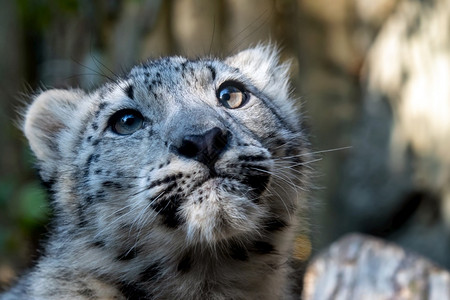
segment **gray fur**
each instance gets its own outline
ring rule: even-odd
[[[75,90],[51,90],[42,92],[28,109],[24,124],[24,132],[37,159],[43,181],[51,186],[56,214],[55,227],[47,244],[45,254],[31,271],[9,292],[2,295],[1,299],[179,299],[290,299],[294,297],[288,278],[294,237],[298,230],[306,230],[306,224],[295,216],[306,212],[308,205],[302,191],[307,190],[306,165],[309,159],[308,145],[290,94],[288,79],[289,64],[280,64],[276,50],[269,46],[261,46],[238,53],[224,60],[212,59],[188,60],[177,56],[148,62],[133,68],[128,75],[91,93]],[[181,145],[187,136],[198,136],[213,128],[223,130],[226,144],[212,167],[218,176],[212,179],[210,169],[198,160],[181,155]],[[130,135],[118,135],[111,130],[109,118],[120,109],[133,109],[140,112],[144,118],[143,127]],[[242,107],[231,109],[224,107],[217,99],[217,89],[225,81],[237,82],[248,91],[248,101]]]

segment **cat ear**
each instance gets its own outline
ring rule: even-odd
[[[275,46],[269,45],[261,45],[242,51],[233,56],[227,58],[225,62],[231,66],[239,69],[241,73],[242,73],[251,80],[254,85],[273,99],[288,99],[290,92],[289,77],[290,63],[288,62],[281,63],[279,57],[279,51]]]
[[[54,89],[40,93],[28,108],[25,115],[25,120],[23,124],[23,130],[32,150],[39,162],[40,169],[43,180],[49,180],[58,165],[61,161],[62,155],[60,148],[64,141],[64,133],[67,133],[71,127],[75,117],[77,109],[85,95],[83,91],[79,90],[58,90]]]

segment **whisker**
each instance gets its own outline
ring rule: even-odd
[[[318,154],[332,152],[346,150],[351,149],[354,147],[352,146],[344,146],[346,147],[341,147],[329,149],[321,150],[312,152],[309,154],[315,155],[313,154]]]
[[[253,25],[257,23],[259,23],[256,27],[247,33],[246,33],[244,37],[240,38],[240,41],[235,42],[231,49],[228,53],[234,53],[248,38],[250,36],[254,35],[254,33],[261,29],[264,24],[268,23],[269,19],[269,18],[263,19],[265,20],[260,21],[261,18],[266,15],[267,12],[269,12],[269,9],[266,9],[264,12],[248,25],[243,29],[234,37],[233,36],[232,40],[237,40],[238,37],[242,34],[248,31],[249,28]]]
[[[318,158],[309,161],[297,163],[291,165],[285,166],[278,168],[279,169],[288,169],[299,166],[303,166],[310,167],[307,165],[309,165],[316,162],[323,160],[323,158]]]
[[[115,80],[109,76],[86,65],[85,65],[82,63],[73,58],[72,59],[73,61],[80,66],[81,66],[90,71],[95,73],[96,74],[105,78],[112,82],[115,82]]]
[[[354,148],[351,146],[345,146],[347,147],[343,147],[330,149],[315,151],[306,153],[302,153],[295,155],[289,156],[285,156],[274,158],[272,159],[275,161],[279,160],[283,160],[307,156],[318,154],[326,153],[350,149]]]

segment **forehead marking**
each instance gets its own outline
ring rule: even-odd
[[[134,92],[133,85],[132,84],[128,85],[125,89],[125,92],[128,98],[133,99],[134,99]]]

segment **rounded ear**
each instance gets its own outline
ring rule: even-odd
[[[225,62],[231,66],[237,68],[253,82],[255,86],[265,93],[274,100],[280,99],[284,101],[289,98],[290,90],[289,79],[290,61],[281,63],[279,57],[279,51],[275,46],[269,45],[259,45],[259,46],[242,51],[226,59]]]
[[[27,109],[23,126],[23,130],[32,150],[39,161],[41,175],[44,181],[49,180],[55,169],[55,168],[62,158],[60,149],[62,133],[70,128],[79,105],[85,97],[85,93],[80,90],[57,90],[55,89],[42,92],[36,97],[31,105]]]

